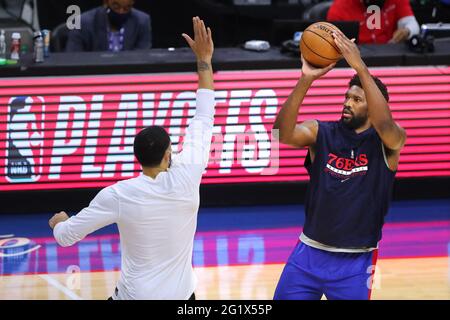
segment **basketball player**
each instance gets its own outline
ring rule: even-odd
[[[169,135],[162,127],[156,126],[147,127],[137,134],[134,141],[134,153],[142,168],[142,174],[135,178],[119,182],[100,191],[87,208],[69,219],[64,211],[55,215],[49,222],[57,242],[63,246],[71,246],[96,230],[112,223],[117,223],[120,235],[121,253],[121,271],[115,292],[110,299],[173,299],[180,300],[195,299],[196,278],[192,266],[193,240],[196,227],[199,202],[199,187],[202,174],[207,165],[212,135],[215,107],[215,95],[213,89],[213,76],[211,62],[213,51],[213,43],[211,31],[198,17],[193,17],[194,41],[187,34],[182,34],[197,58],[198,86],[196,101],[196,112],[187,129],[182,152],[172,160],[172,152]]]
[[[305,165],[310,177],[305,205],[306,216],[304,228],[299,241],[291,254],[283,271],[275,292],[274,299],[321,299],[323,294],[329,299],[370,299],[372,281],[384,219],[388,209],[400,153],[406,138],[405,130],[394,122],[388,104],[389,98],[386,86],[377,78],[372,76],[362,59],[357,46],[340,31],[335,31],[334,40],[347,62],[357,72],[350,81],[345,96],[341,119],[330,123],[310,119],[296,126],[296,121],[300,106],[312,83],[333,68],[334,64],[321,69],[314,68],[302,58],[302,76],[280,111],[273,128],[279,130],[280,142],[299,148],[308,147]]]

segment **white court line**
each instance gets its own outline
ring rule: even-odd
[[[40,275],[38,276],[43,279],[52,286],[64,293],[66,295],[73,300],[83,300],[83,299],[71,290],[49,275],[45,274]]]

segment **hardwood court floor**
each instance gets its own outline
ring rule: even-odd
[[[374,288],[371,299],[431,299],[450,300],[450,269],[448,256],[437,258],[380,259],[377,264],[377,269],[374,280]],[[106,272],[83,272],[76,274],[66,274],[12,275],[0,277],[0,299],[50,299],[54,300],[65,299],[106,299],[112,293],[119,274],[116,270]],[[196,267],[196,273],[200,281],[196,292],[197,298],[202,300],[215,299],[225,300],[230,299],[272,299],[276,284],[283,268],[284,264],[261,264],[259,265],[208,267]]]
[[[199,279],[196,295],[198,299],[272,299],[275,288],[284,265],[296,244],[302,229],[304,207],[300,205],[284,205],[280,206],[256,206],[205,208],[200,210],[197,230],[193,245],[193,264]],[[57,245],[48,226],[50,214],[24,215],[11,214],[0,216],[0,299],[107,299],[114,290],[121,262],[120,241],[117,228],[110,226],[92,234],[73,246],[64,248]],[[393,203],[383,229],[383,238],[379,245],[379,257],[374,283],[373,299],[450,299],[450,199],[398,201]]]

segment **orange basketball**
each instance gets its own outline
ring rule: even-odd
[[[300,43],[300,47],[301,53],[307,62],[308,61],[312,66],[323,68],[337,61],[342,57],[340,51],[336,45],[333,38],[332,33],[335,30],[339,30],[337,27],[330,23],[326,22],[318,22],[311,25],[303,32]]]

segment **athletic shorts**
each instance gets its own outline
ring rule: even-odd
[[[371,293],[372,283],[377,257],[377,250],[361,253],[339,253],[322,250],[311,247],[299,241],[287,262],[278,283],[274,296],[274,300],[320,300],[323,294],[329,300],[336,300],[340,299],[351,300],[369,300]]]

